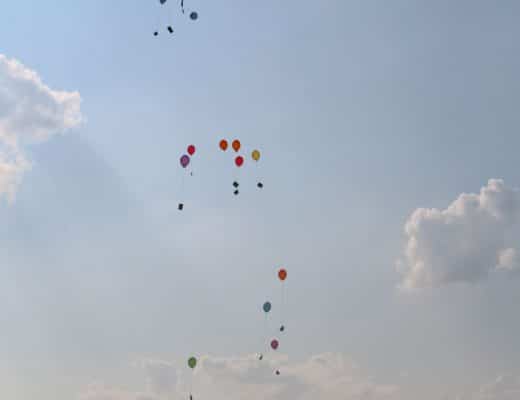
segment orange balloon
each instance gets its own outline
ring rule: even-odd
[[[220,141],[219,145],[221,149],[221,150],[226,151],[228,147],[228,143],[227,140],[224,139]]]
[[[234,152],[238,152],[240,150],[241,146],[241,144],[239,140],[234,140],[232,143],[232,148],[236,151]]]
[[[287,271],[283,268],[279,270],[278,275],[279,279],[282,281],[284,281],[287,277]]]

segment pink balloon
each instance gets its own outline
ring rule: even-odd
[[[279,344],[278,340],[274,339],[271,342],[271,347],[273,350],[277,350],[279,346]]]

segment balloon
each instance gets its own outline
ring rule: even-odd
[[[241,167],[242,166],[244,162],[244,158],[241,156],[237,156],[235,159],[235,163],[237,167]]]
[[[234,140],[232,143],[232,148],[236,151],[234,152],[238,152],[240,150],[241,146],[241,142],[238,140]]]
[[[258,150],[254,150],[251,155],[253,160],[258,161],[260,158],[260,152]]]
[[[265,313],[267,313],[271,310],[271,306],[272,307],[270,302],[265,302],[263,306],[263,309]]]
[[[193,20],[197,20],[198,18],[198,13],[196,12],[191,12],[190,15],[190,19]]]
[[[190,357],[188,360],[188,364],[189,368],[194,369],[196,367],[197,363],[197,359],[194,357]]]
[[[271,342],[271,347],[273,350],[277,350],[279,346],[279,344],[278,340],[274,339]]]
[[[195,146],[193,145],[189,145],[187,149],[187,151],[190,156],[194,154],[196,150]]]
[[[283,268],[279,270],[278,275],[279,279],[282,281],[284,281],[287,277],[287,271]]]
[[[180,163],[183,168],[185,168],[189,165],[190,161],[190,157],[187,155],[183,155],[180,159]]]
[[[160,0],[160,4],[162,4],[166,3],[167,0]]]
[[[224,139],[220,141],[219,145],[221,149],[221,150],[226,151],[228,147],[228,142]]]

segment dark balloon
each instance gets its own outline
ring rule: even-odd
[[[183,168],[185,168],[189,165],[190,161],[190,157],[187,155],[183,155],[180,159],[180,163]]]

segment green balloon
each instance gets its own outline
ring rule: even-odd
[[[188,366],[192,369],[194,369],[197,363],[197,359],[194,357],[192,357],[188,359]]]

